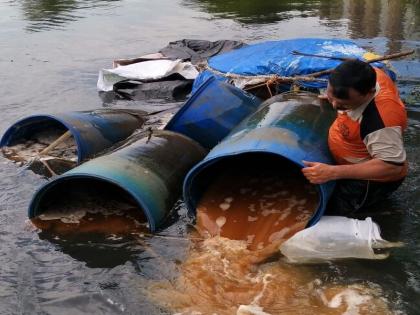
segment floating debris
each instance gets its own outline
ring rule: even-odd
[[[2,152],[5,157],[14,162],[19,166],[26,166],[36,173],[49,177],[61,174],[76,166],[77,164],[77,145],[74,138],[70,132],[62,129],[53,128],[49,128],[32,134],[29,138],[22,139],[17,143],[10,146],[6,146],[2,148]]]
[[[59,235],[66,235],[86,233],[91,233],[105,235],[128,235],[131,233],[143,233],[148,231],[147,221],[142,210],[132,198],[128,194],[123,191],[103,183],[98,182],[90,187],[88,183],[80,182],[72,189],[65,189],[57,191],[49,200],[48,202],[42,205],[42,213],[35,218],[31,220],[34,225],[40,229],[47,232]]]

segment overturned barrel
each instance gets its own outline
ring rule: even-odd
[[[329,153],[327,141],[328,130],[335,116],[335,112],[328,103],[318,98],[316,94],[302,93],[288,93],[275,96],[262,104],[257,111],[249,116],[239,125],[197,165],[189,172],[184,182],[183,190],[184,200],[190,213],[195,215],[198,207],[202,207],[203,217],[197,219],[207,222],[208,230],[212,229],[211,224],[213,224],[215,230],[228,223],[223,211],[234,209],[231,202],[242,201],[237,214],[243,216],[242,212],[247,213],[242,223],[236,216],[233,221],[242,225],[242,229],[250,222],[258,219],[255,215],[256,207],[261,206],[262,215],[278,214],[278,219],[287,215],[278,209],[286,209],[290,212],[293,206],[303,210],[305,203],[313,203],[313,211],[305,211],[305,226],[310,226],[316,223],[322,215],[335,184],[331,182],[320,185],[311,185],[302,174],[303,160],[333,163]],[[274,209],[276,201],[282,196],[287,199],[286,203]],[[214,216],[208,208],[212,201],[218,214]],[[251,200],[254,195],[260,196],[260,200],[255,200],[244,203],[243,200]],[[237,185],[236,195],[229,195],[233,190],[229,187]],[[223,186],[218,193],[212,194],[209,190],[216,190]],[[208,223],[212,214],[215,223]],[[225,194],[219,201],[217,195]],[[203,204],[202,199],[207,199],[207,204]],[[311,193],[310,198],[304,195]],[[264,187],[268,191],[261,191]]]
[[[214,76],[210,76],[196,91],[168,123],[165,129],[181,133],[197,141],[204,147],[210,149],[220,142],[225,136],[245,118],[256,110],[261,102],[258,98],[239,89],[230,84],[223,82],[217,80]]]
[[[36,115],[27,117],[20,120],[7,129],[0,141],[0,148],[11,147],[20,144],[24,144],[26,150],[30,146],[25,143],[41,142],[47,147],[62,135],[67,135],[72,138],[75,146],[74,158],[79,163],[93,157],[97,154],[115,143],[125,139],[144,124],[144,117],[146,113],[142,111],[115,109],[100,109],[102,110],[71,112],[46,115]],[[43,140],[36,139],[37,135]],[[34,154],[39,153],[34,150]]]
[[[30,218],[35,218],[41,215],[48,215],[59,218],[60,211],[76,213],[80,204],[86,206],[102,204],[106,209],[106,201],[112,202],[119,210],[135,207],[142,213],[152,232],[162,225],[171,209],[181,193],[183,180],[187,172],[199,161],[203,158],[206,152],[199,144],[183,135],[168,131],[154,131],[152,132],[144,132],[130,139],[118,150],[110,154],[89,161],[54,179],[39,189],[33,197],[29,206],[28,214]],[[82,209],[81,216],[86,212],[91,209]]]

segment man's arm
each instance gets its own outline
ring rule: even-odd
[[[302,169],[304,176],[313,184],[322,184],[331,180],[346,179],[374,180],[377,181],[393,181],[402,178],[407,166],[405,161],[404,165],[397,165],[386,162],[379,159],[371,159],[371,160],[357,164],[343,165],[332,165],[316,162],[303,161],[306,167]]]

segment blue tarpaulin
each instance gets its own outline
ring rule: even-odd
[[[216,72],[227,73],[249,76],[264,75],[276,75],[290,77],[308,74],[333,68],[339,65],[342,61],[323,58],[296,55],[291,52],[296,51],[303,53],[314,54],[327,56],[364,59],[364,56],[368,51],[349,40],[335,39],[303,38],[295,39],[275,41],[271,41],[250,45],[230,52],[218,55],[209,59],[208,63],[210,70],[214,69]],[[300,82],[301,86],[314,88],[326,88],[326,82]],[[194,91],[210,74],[206,70],[197,78],[193,88]],[[382,68],[386,65],[378,62],[372,65]],[[222,79],[219,74],[217,79]]]

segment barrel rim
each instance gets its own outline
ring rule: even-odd
[[[204,89],[206,89],[209,84],[216,80],[215,76],[211,76],[205,80],[200,86],[191,96],[185,103],[175,114],[166,125],[164,129],[165,130],[171,130],[178,121],[180,117],[183,117],[184,113],[188,110],[189,110],[191,105],[199,96]]]
[[[11,139],[15,129],[21,127],[20,125],[24,123],[29,123],[33,120],[40,119],[52,120],[60,123],[70,131],[75,140],[77,147],[77,164],[81,163],[83,155],[82,153],[83,149],[82,142],[80,134],[76,128],[75,128],[69,123],[65,120],[52,114],[39,114],[37,115],[32,115],[18,120],[14,123],[8,128],[7,128],[2,137],[0,141],[0,148],[8,145]]]
[[[242,150],[229,153],[224,153],[219,155],[213,156],[200,162],[190,170],[190,171],[186,176],[183,185],[183,198],[185,203],[187,207],[188,212],[192,215],[196,215],[196,208],[193,204],[192,199],[187,197],[191,195],[191,191],[192,183],[196,178],[199,172],[216,163],[225,158],[253,153],[257,153],[270,154],[278,156],[286,159],[296,165],[301,169],[306,166],[300,161],[296,161],[277,152],[273,151],[264,150],[258,149],[246,149]],[[319,200],[317,207],[315,211],[309,220],[306,227],[309,227],[317,223],[323,214],[325,210],[325,206],[327,201],[325,200],[323,191],[325,190],[324,184],[315,184],[318,191]],[[321,209],[323,211],[318,211]]]

